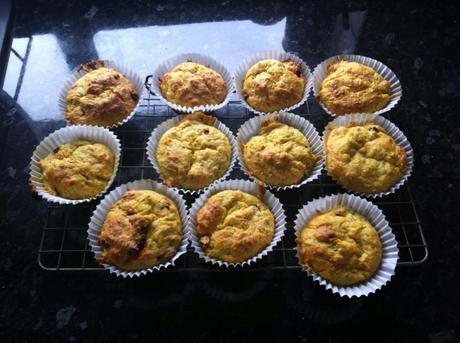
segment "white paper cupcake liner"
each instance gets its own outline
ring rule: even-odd
[[[292,106],[281,109],[279,111],[287,112],[297,108],[307,101],[309,95],[312,87],[313,79],[310,69],[305,62],[296,55],[286,52],[272,50],[268,51],[262,51],[254,54],[246,58],[236,69],[234,76],[234,83],[237,95],[244,106],[252,112],[260,115],[263,114],[268,114],[268,112],[261,112],[251,107],[246,101],[242,93],[242,85],[247,72],[253,65],[260,61],[268,59],[273,59],[281,61],[284,61],[289,59],[301,65],[302,73],[305,78],[306,82],[303,97],[300,101]]]
[[[59,129],[48,136],[37,146],[32,155],[30,166],[30,182],[35,191],[43,198],[51,202],[57,203],[62,205],[69,204],[73,205],[90,201],[104,194],[110,187],[116,176],[120,159],[120,155],[121,149],[120,142],[116,135],[107,129],[100,127],[83,125],[83,126],[76,125]],[[46,157],[62,144],[77,140],[86,140],[104,144],[111,149],[115,157],[114,164],[113,174],[103,191],[91,198],[75,200],[63,198],[59,196],[51,195],[44,186],[43,181],[42,170],[38,162]]]
[[[373,276],[369,280],[355,285],[347,286],[338,286],[331,283],[315,273],[310,272],[302,265],[299,254],[298,244],[296,244],[296,255],[303,271],[307,272],[314,280],[327,289],[344,297],[357,297],[366,296],[377,291],[387,284],[395,273],[396,265],[399,257],[398,252],[397,242],[388,222],[380,209],[369,201],[351,194],[337,194],[313,200],[300,209],[295,221],[295,226],[296,240],[300,240],[300,233],[307,222],[315,215],[319,212],[327,211],[342,205],[351,209],[365,217],[371,223],[378,233],[382,247],[382,258],[380,266]]]
[[[176,204],[182,223],[183,236],[179,247],[175,255],[170,261],[150,268],[137,271],[125,271],[111,265],[103,264],[106,269],[120,277],[136,277],[174,265],[177,259],[186,252],[189,237],[188,228],[188,213],[185,202],[181,195],[176,191],[168,188],[161,184],[147,179],[143,179],[127,183],[119,186],[106,195],[94,211],[89,224],[88,233],[89,244],[96,258],[100,257],[104,249],[99,245],[98,240],[103,225],[106,217],[113,204],[122,197],[125,192],[129,190],[151,190],[168,197]]]
[[[210,112],[216,110],[225,106],[229,101],[234,90],[231,75],[225,66],[221,64],[209,56],[196,53],[190,53],[186,54],[182,54],[168,59],[162,62],[155,70],[152,75],[152,83],[150,87],[151,90],[173,109],[179,112],[188,113],[197,112],[195,111]],[[227,89],[227,94],[223,102],[214,105],[210,104],[191,107],[188,107],[173,103],[164,98],[160,89],[160,78],[165,74],[169,72],[178,65],[188,61],[189,61],[201,64],[219,73],[224,79]]]
[[[242,144],[246,144],[250,139],[252,137],[259,134],[260,127],[262,123],[272,117],[274,117],[279,121],[297,129],[302,132],[307,139],[314,155],[321,158],[316,162],[314,167],[309,176],[303,179],[296,184],[278,187],[267,185],[269,188],[278,190],[281,189],[286,189],[297,188],[320,177],[323,166],[324,158],[323,144],[321,138],[313,125],[309,121],[302,117],[291,113],[281,112],[272,114],[264,114],[250,119],[243,124],[238,131],[237,137],[238,147],[238,160],[242,169],[247,175],[253,179],[258,180],[255,176],[251,175],[247,168],[243,158]],[[259,181],[263,183],[260,179]]]
[[[146,150],[148,159],[160,177],[162,178],[159,165],[156,158],[156,151],[161,138],[166,131],[179,124],[187,115],[179,115],[169,119],[158,125],[153,131],[147,143]],[[237,150],[235,137],[230,129],[220,121],[216,117],[213,126],[222,132],[228,139],[231,146],[232,152],[230,164],[227,170],[223,176],[213,182],[208,186],[197,190],[193,190],[176,187],[169,187],[178,190],[184,193],[197,194],[207,189],[217,182],[228,178],[235,165],[237,158]]]
[[[197,224],[196,221],[196,216],[198,212],[204,205],[208,198],[214,194],[226,190],[237,190],[257,196],[259,191],[259,187],[255,182],[244,180],[227,180],[215,184],[199,197],[193,204],[190,210],[189,228],[191,244],[194,249],[200,257],[206,261],[221,267],[242,267],[253,263],[267,255],[281,240],[284,234],[286,219],[282,205],[278,199],[270,192],[266,191],[264,195],[263,201],[271,211],[275,219],[275,230],[273,238],[271,242],[268,246],[255,256],[247,260],[240,263],[230,263],[215,259],[207,256],[203,250],[195,229]]]
[[[317,65],[313,73],[313,90],[314,96],[325,111],[332,116],[343,116],[331,112],[320,100],[319,95],[320,85],[327,75],[327,67],[331,64],[343,60],[351,62],[356,62],[370,67],[380,74],[384,79],[390,82],[390,93],[391,99],[385,107],[373,113],[377,115],[387,112],[394,107],[400,100],[402,96],[402,87],[398,78],[392,70],[384,64],[374,59],[368,57],[357,55],[337,55],[329,58]]]
[[[339,183],[334,177],[329,174],[328,175],[343,188],[349,191],[362,196],[376,198],[393,193],[405,183],[411,175],[414,163],[414,157],[412,148],[408,140],[399,128],[389,120],[381,116],[374,114],[354,114],[341,116],[336,118],[327,124],[324,131],[323,136],[324,151],[327,155],[326,144],[330,131],[335,128],[340,127],[347,126],[352,123],[363,125],[367,123],[372,122],[384,128],[384,129],[389,136],[393,138],[396,143],[403,148],[407,156],[407,168],[405,173],[397,183],[386,192],[372,194],[356,192],[347,188]],[[328,173],[327,166],[327,156],[326,154],[325,159],[325,168]]]
[[[100,66],[94,68],[93,70],[103,67],[111,68],[121,73],[130,81],[134,84],[137,94],[139,98],[136,106],[129,115],[121,121],[113,124],[106,128],[115,128],[125,123],[134,116],[138,109],[143,95],[144,83],[140,77],[131,69],[127,66],[115,61],[108,60],[94,61],[95,62],[102,62]],[[90,72],[80,67],[78,67],[66,81],[59,94],[58,101],[58,107],[61,114],[68,124],[69,125],[74,125],[66,120],[65,117],[67,110],[67,103],[66,98],[68,92],[75,82],[83,76]],[[88,63],[84,64],[88,66]]]

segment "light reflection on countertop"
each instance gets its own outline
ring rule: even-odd
[[[233,71],[244,58],[255,52],[263,50],[283,50],[282,44],[286,23],[286,17],[271,25],[260,25],[248,20],[242,20],[198,23],[164,26],[151,26],[136,28],[105,30],[97,32],[94,36],[94,43],[99,59],[115,59],[131,66],[142,76],[151,74],[153,69],[164,59],[180,54],[194,52],[208,54],[216,59]]]
[[[25,110],[33,121],[44,120],[57,120],[62,118],[58,111],[57,100],[59,92],[64,82],[70,73],[70,69],[66,63],[64,54],[55,35],[51,34],[45,34],[43,35],[36,35],[32,37],[31,49],[25,69],[20,92],[19,91],[18,102]]]

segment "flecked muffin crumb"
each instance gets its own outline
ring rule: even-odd
[[[242,95],[250,106],[259,111],[264,112],[274,112],[294,105],[302,100],[304,93],[306,82],[305,78],[302,73],[302,69],[301,65],[289,59],[284,61],[269,59],[259,61],[248,70],[243,81],[242,90]]]
[[[255,256],[270,244],[273,238],[275,225],[274,216],[266,205],[256,197],[252,195],[241,191],[231,190],[226,190],[215,194],[208,198],[205,204],[198,212],[196,218],[197,225],[196,230],[199,236],[204,251],[207,256],[230,263],[239,263],[249,259]]]
[[[186,116],[178,125],[171,128],[164,133],[159,141],[156,153],[156,157],[164,183],[170,186],[178,187],[188,189],[200,189],[207,186],[224,175],[230,165],[232,154],[232,147],[226,135],[222,132],[213,126],[215,118],[204,114],[200,112],[196,112]]]
[[[215,105],[223,102],[227,94],[227,87],[225,81],[221,75],[217,72],[208,67],[201,64],[188,61],[180,64],[175,67],[169,72],[163,75],[160,79],[160,89],[162,94],[165,99],[173,103],[187,107],[191,107],[205,105]]]
[[[407,155],[403,148],[396,143],[385,131],[382,127],[373,123],[368,123],[364,125],[351,124],[346,127],[338,127],[330,130],[326,143],[326,165],[328,173],[347,189],[357,192],[370,194],[386,192],[400,180],[407,170]]]
[[[81,141],[74,141],[60,145],[57,149],[39,162],[42,169],[43,183],[46,189],[50,194],[68,199],[72,199],[76,200],[81,199],[91,198],[102,192],[111,178],[114,172],[114,165],[115,157],[111,149],[103,144],[83,140]]]
[[[302,229],[298,242],[300,261],[310,271],[318,274],[322,277],[335,285],[346,286],[365,281],[371,278],[380,266],[382,255],[381,243],[378,233],[365,217],[345,207],[338,207],[334,209],[316,214]]]
[[[341,115],[355,113],[373,113],[385,107],[391,99],[390,92],[390,83],[381,76],[378,72],[371,68],[356,62],[340,61],[327,66],[327,75],[320,85],[319,97],[321,101],[333,114]]]
[[[274,186],[282,186],[296,184],[304,178],[309,176],[316,162],[320,158],[313,154],[309,143],[306,137],[297,129],[280,122],[275,119],[272,118],[262,123],[258,134],[250,138],[248,142],[243,145],[243,158],[249,172],[260,180],[269,185]]]
[[[182,238],[182,222],[177,208],[174,202],[166,196],[150,190],[127,190],[120,199],[113,204],[106,217],[98,241],[104,249],[98,260],[100,263],[113,265],[123,270],[132,271],[146,269],[166,262],[172,259],[179,248]]]
[[[67,101],[66,120],[72,124],[85,125],[83,124],[109,127],[120,122],[124,119],[133,111],[139,100],[139,96],[133,83],[122,74],[111,68],[101,67],[87,73],[75,82],[68,92],[66,100]]]

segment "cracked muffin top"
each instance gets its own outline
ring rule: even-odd
[[[115,157],[110,148],[103,144],[83,140],[81,141],[74,141],[60,145],[57,149],[39,162],[42,172],[43,183],[46,189],[50,194],[68,199],[84,199],[91,198],[102,192],[111,178],[114,172],[114,165]]]
[[[328,173],[346,188],[352,191],[369,194],[385,192],[400,180],[407,170],[407,155],[403,148],[397,144],[385,131],[382,127],[373,123],[368,123],[363,125],[353,124],[346,127],[338,127],[330,130],[326,143],[326,165]]]
[[[133,111],[139,100],[139,96],[133,83],[122,74],[113,69],[104,67],[100,67],[87,73],[75,82],[68,92],[66,100],[67,101],[66,120],[72,124],[85,125],[83,124],[109,127],[118,123],[124,119]]]
[[[250,138],[247,143],[243,145],[243,158],[249,173],[270,186],[280,186],[296,184],[304,178],[309,176],[318,158],[312,153],[310,145],[306,137],[297,129],[280,122],[272,118],[262,123],[258,134]]]
[[[345,207],[338,207],[331,210],[317,213],[303,228],[298,239],[299,255],[301,263],[310,271],[316,273],[333,284],[343,286],[351,285],[365,281],[372,277],[380,266],[382,255],[381,243],[378,233],[365,217]]]
[[[196,112],[186,116],[178,125],[171,128],[164,133],[159,141],[156,153],[156,158],[160,169],[160,173],[166,185],[171,186],[194,190],[203,188],[207,186],[224,175],[230,165],[232,154],[232,147],[226,135],[212,125],[216,119],[200,112]]]
[[[357,62],[340,61],[327,66],[327,75],[320,85],[319,97],[321,101],[333,114],[341,115],[355,113],[373,113],[385,107],[391,99],[390,92],[390,83],[386,80],[377,72],[373,69]]]
[[[215,194],[208,198],[204,205],[198,212],[196,218],[196,231],[200,238],[200,242],[206,255],[212,258],[231,263],[239,263],[249,259],[255,256],[268,246],[272,240],[274,235],[275,223],[274,216],[264,202],[259,199],[255,196],[241,191],[231,190],[226,190]]]
[[[302,69],[301,65],[291,60],[282,61],[269,59],[259,61],[248,70],[243,81],[242,90],[242,94],[248,104],[255,109],[262,112],[274,112],[294,105],[302,100],[304,93],[306,82],[305,78],[302,73]]]
[[[132,271],[146,269],[167,262],[174,257],[180,245],[182,238],[182,222],[177,208],[174,202],[166,196],[150,190],[127,190],[122,197],[112,205],[104,221],[98,241],[103,248],[103,252],[98,259],[99,263],[113,265],[123,270]]]
[[[169,72],[163,75],[160,79],[160,89],[163,97],[170,102],[187,107],[191,107],[205,105],[215,105],[223,102],[227,94],[227,86],[222,76],[217,72],[201,64],[192,62],[185,62],[176,66]]]

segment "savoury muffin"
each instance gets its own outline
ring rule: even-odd
[[[104,190],[111,178],[114,172],[114,165],[115,157],[111,149],[103,144],[83,140],[81,141],[74,141],[60,145],[57,149],[46,157],[39,161],[42,172],[43,183],[46,190],[52,195],[74,200],[91,198],[94,197]]]
[[[178,125],[171,128],[164,133],[159,141],[156,153],[156,157],[160,172],[165,184],[171,186],[194,190],[203,188],[207,186],[224,175],[230,165],[232,154],[232,148],[226,135],[216,128],[212,126],[216,119],[200,112],[196,112],[186,116]]]
[[[197,213],[196,220],[197,224],[196,229],[201,244],[206,255],[213,258],[230,263],[240,263],[255,256],[268,246],[272,240],[274,235],[275,223],[274,216],[266,205],[256,197],[244,192],[233,190],[225,190],[211,196]]]
[[[321,102],[333,113],[339,115],[343,115],[349,113],[373,113],[385,107],[390,100],[390,83],[373,69],[357,62],[340,61],[327,66],[327,75],[320,85],[319,96]]]
[[[385,131],[382,127],[373,123],[362,125],[352,124],[346,127],[338,127],[330,130],[326,143],[326,165],[328,173],[343,186],[351,191],[370,194],[386,192],[400,180],[407,170],[407,155],[403,148],[397,144]]]
[[[281,61],[269,59],[260,61],[251,67],[247,72],[243,81],[242,90],[242,94],[248,104],[258,111],[265,112],[274,112],[294,105],[302,100],[304,93],[306,82],[305,78],[302,73],[302,68],[300,64],[289,59],[285,61]]]
[[[251,137],[247,143],[243,145],[243,159],[250,174],[267,184],[273,186],[282,186],[296,184],[304,178],[309,176],[318,158],[312,152],[307,138],[297,129],[271,118],[262,123],[258,135]]]
[[[373,276],[380,265],[382,256],[382,251],[380,239],[378,233],[366,218],[345,207],[339,207],[325,212],[316,214],[303,228],[298,239],[299,255],[301,263],[310,271],[316,273],[333,284],[341,286],[351,285],[368,280]]]
[[[163,97],[170,102],[187,107],[191,107],[205,105],[215,105],[223,102],[227,94],[227,86],[222,76],[217,72],[201,64],[192,62],[185,62],[178,65],[169,72],[163,75],[160,79],[160,89]]]
[[[67,93],[67,99],[66,120],[72,124],[81,124],[94,125],[108,127],[118,123],[124,119],[133,111],[139,100],[139,96],[133,83],[122,74],[113,69],[109,68],[101,67],[86,74],[76,81]]]
[[[98,242],[104,249],[98,260],[100,263],[112,265],[124,270],[130,271],[141,270],[165,263],[173,258],[179,248],[182,238],[182,224],[178,210],[174,202],[166,196],[150,190],[127,190],[120,199],[113,204],[108,213],[102,227]]]

